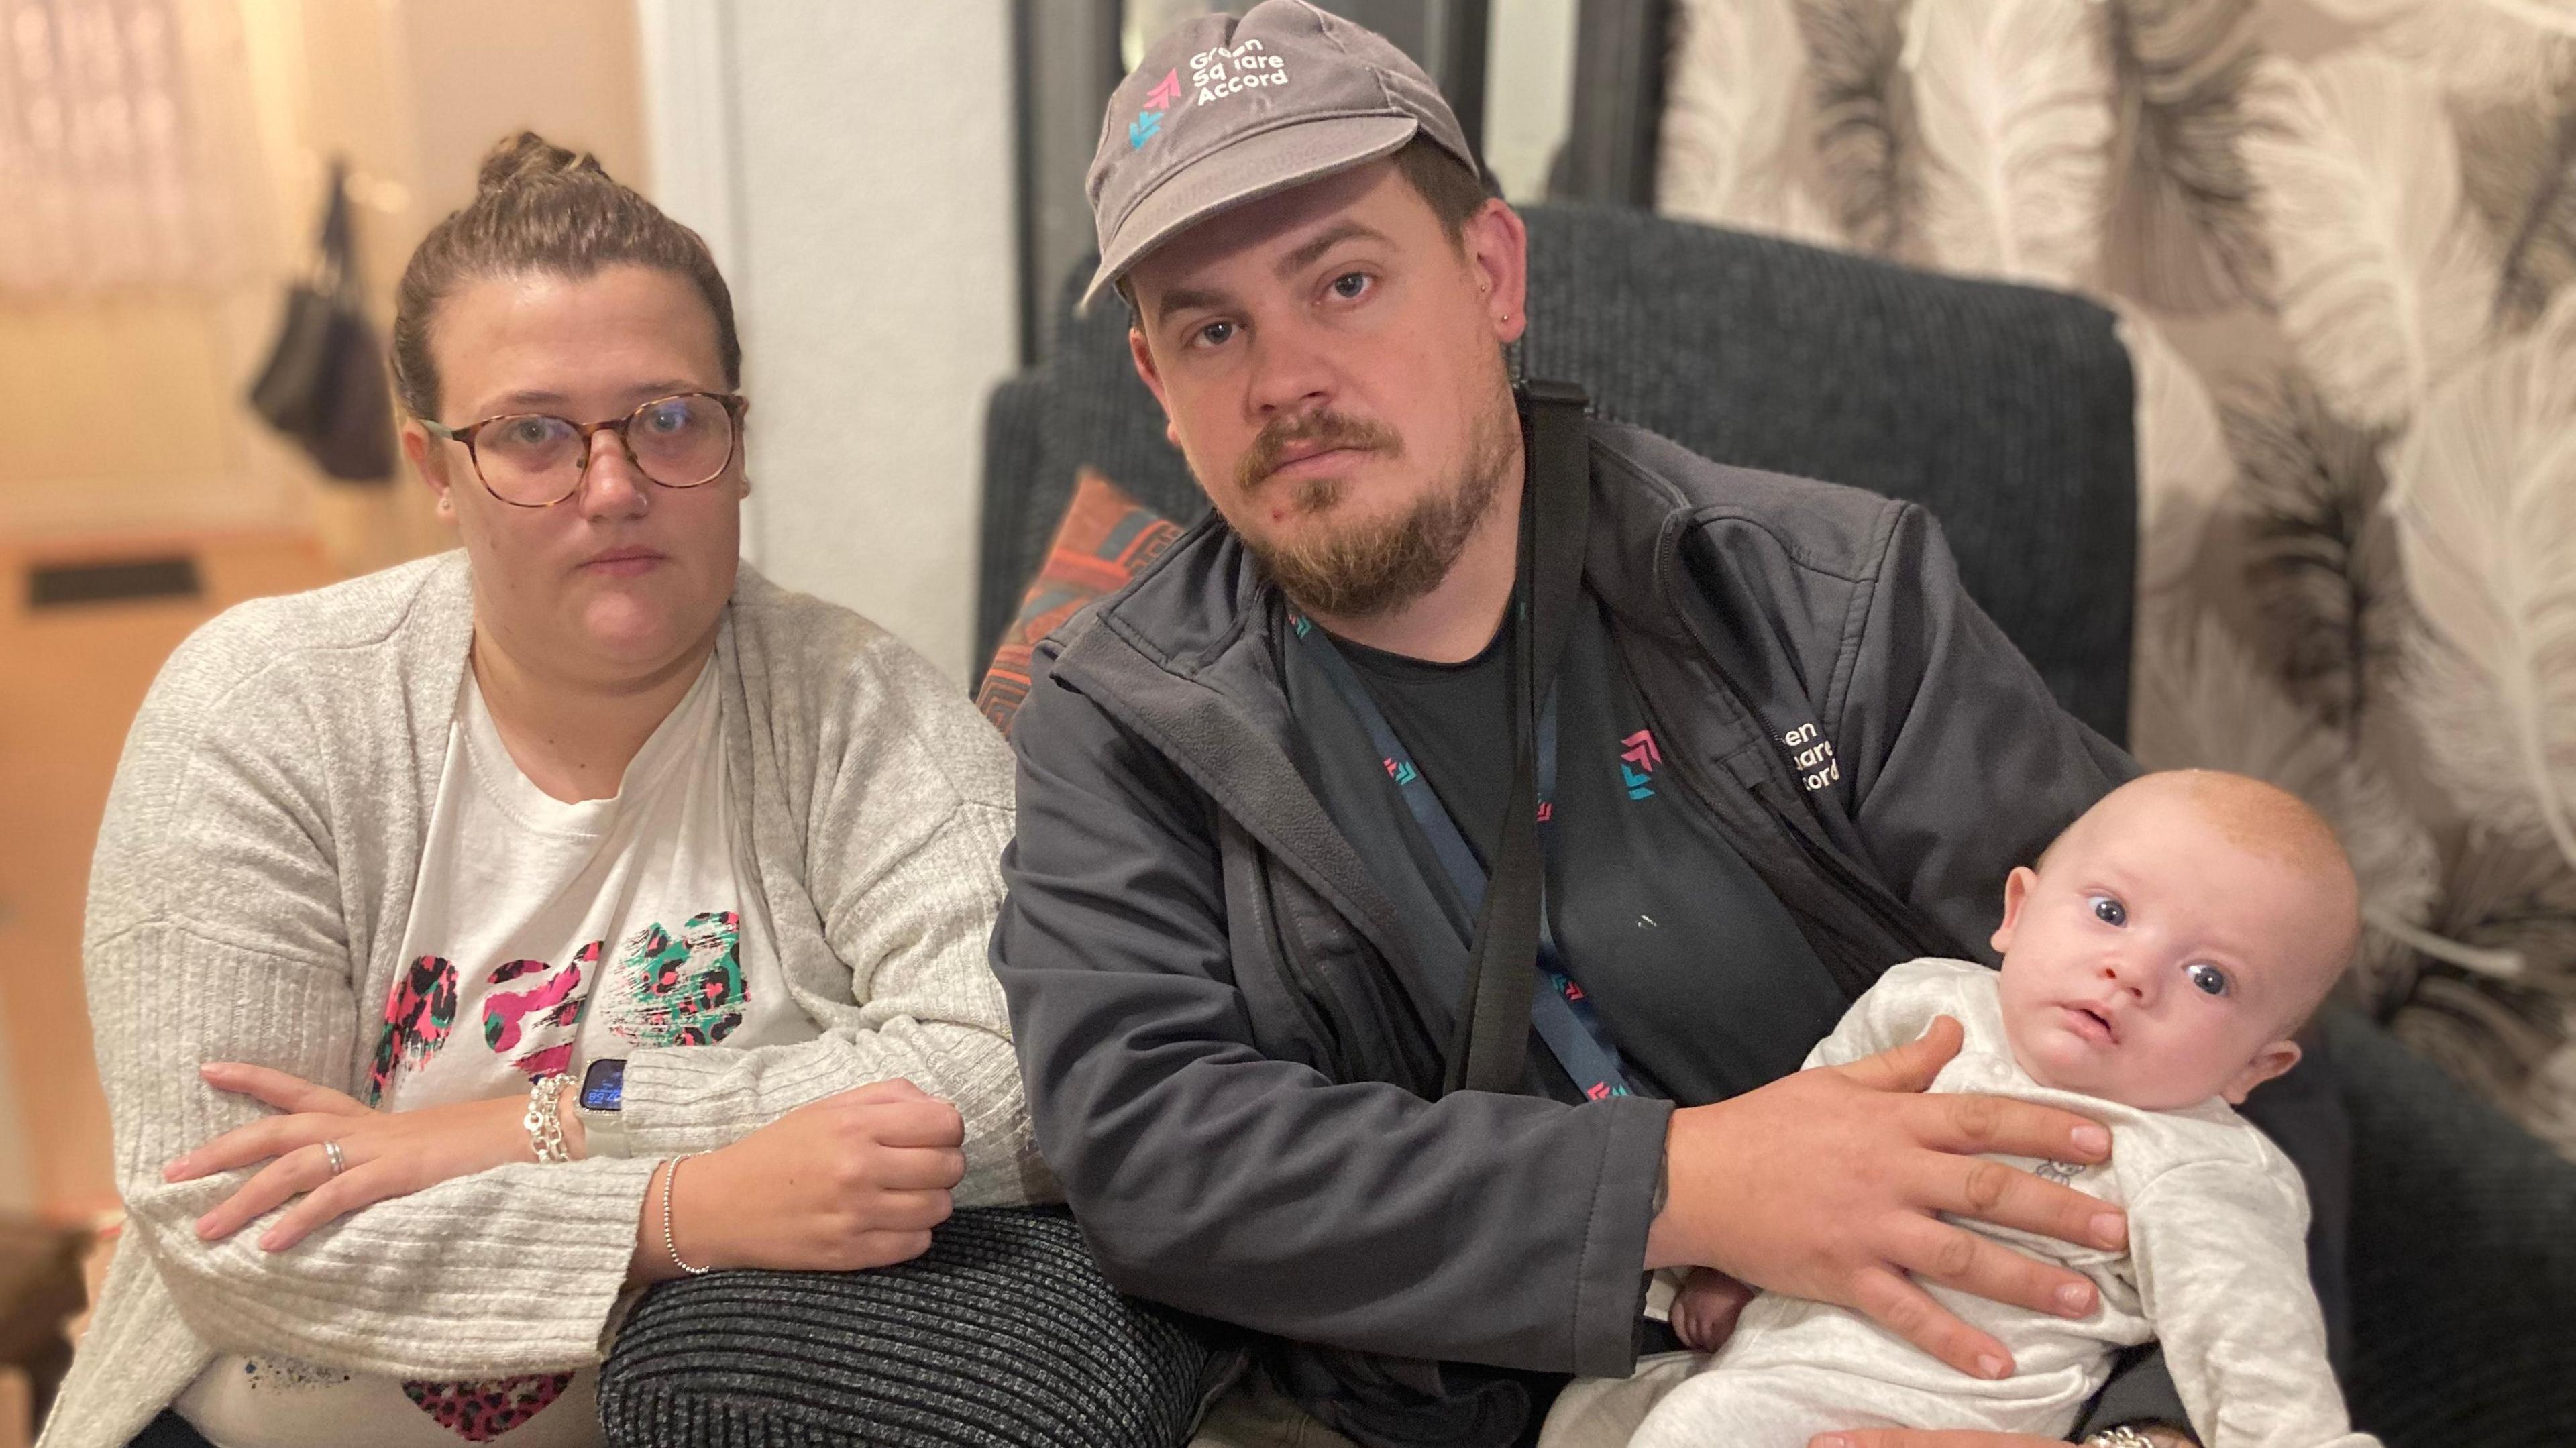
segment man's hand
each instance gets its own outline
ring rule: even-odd
[[[2055,1438],[2035,1438],[2017,1433],[1927,1433],[1914,1427],[1875,1427],[1862,1433],[1822,1433],[1806,1440],[1806,1448],[2067,1448]],[[2169,1427],[2148,1427],[2145,1438],[2157,1448],[2201,1448],[2191,1437]]]
[[[1978,1156],[1993,1153],[2092,1163],[2109,1154],[2108,1129],[2073,1113],[1992,1096],[1923,1093],[1962,1044],[1960,1024],[1944,1016],[1916,1042],[1837,1068],[1809,1069],[1722,1102],[1674,1111],[1666,1138],[1668,1199],[1649,1232],[1646,1266],[1710,1265],[1754,1287],[1853,1308],[1961,1371],[1996,1380],[2014,1371],[2007,1348],[1940,1306],[1914,1278],[2035,1310],[2082,1318],[2095,1308],[2097,1292],[2083,1275],[2021,1255],[1936,1217],[1950,1213],[2111,1251],[2126,1246],[2125,1215],[2106,1203]]]
[[[1980,1431],[1868,1430],[1820,1435],[1809,1440],[1808,1448],[2067,1448],[2062,1440],[2026,1435],[1990,1433]]]

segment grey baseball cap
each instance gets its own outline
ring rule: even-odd
[[[1299,0],[1264,0],[1242,15],[1216,14],[1195,18],[1162,37],[1112,95],[1087,182],[1102,260],[1080,304],[1085,309],[1152,248],[1223,210],[1394,153],[1418,134],[1427,136],[1475,172],[1481,170],[1452,111],[1425,72],[1378,34]]]

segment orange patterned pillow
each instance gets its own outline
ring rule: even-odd
[[[1005,631],[976,698],[980,710],[1007,735],[1029,688],[1032,648],[1086,605],[1119,589],[1170,546],[1182,529],[1136,501],[1096,471],[1082,470],[1065,516],[1012,624]]]

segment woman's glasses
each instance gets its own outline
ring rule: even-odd
[[[743,399],[737,395],[695,392],[671,395],[646,402],[622,418],[585,424],[546,414],[511,414],[491,417],[455,428],[424,419],[423,429],[437,438],[464,444],[481,484],[502,502],[527,508],[547,507],[579,492],[596,432],[615,431],[638,472],[657,485],[674,489],[694,488],[715,480],[729,468],[738,447]]]

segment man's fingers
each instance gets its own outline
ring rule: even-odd
[[[2119,1207],[1988,1158],[1936,1155],[1927,1158],[1927,1175],[1918,1187],[1920,1204],[1942,1212],[2050,1237],[2077,1246],[2119,1251],[2126,1246],[2126,1215]]]
[[[283,1071],[244,1063],[218,1062],[200,1067],[201,1078],[218,1089],[249,1096],[286,1113],[320,1113],[336,1115],[369,1115],[368,1109],[343,1092],[310,1083]]]
[[[2032,1438],[2024,1433],[1973,1433],[1950,1426],[1942,1430],[1924,1430],[1920,1427],[1858,1427],[1845,1433],[1822,1433],[1806,1440],[1806,1448],[2064,1448],[2055,1438]]]
[[[1935,1150],[1971,1155],[1995,1153],[2085,1164],[2095,1163],[2109,1156],[2111,1141],[2109,1129],[2074,1112],[1980,1093],[1944,1093],[1927,1096],[1908,1106],[1919,1143]]]
[[[1921,1288],[1890,1268],[1876,1267],[1863,1270],[1855,1283],[1852,1306],[1902,1338],[1965,1373],[1990,1380],[2008,1377],[2012,1371],[2011,1355],[1997,1339],[1975,1329],[1942,1306]]]
[[[1916,1276],[1982,1298],[2061,1316],[2082,1317],[2091,1313],[2098,1295],[2090,1281],[2077,1273],[2032,1259],[1983,1237],[1947,1223],[1925,1218],[1915,1223],[1890,1259]]]
[[[1957,1054],[1963,1039],[1962,1027],[1956,1019],[1942,1015],[1915,1041],[1866,1057],[1840,1068],[1842,1075],[1874,1090],[1914,1092],[1927,1091],[1940,1070]]]

